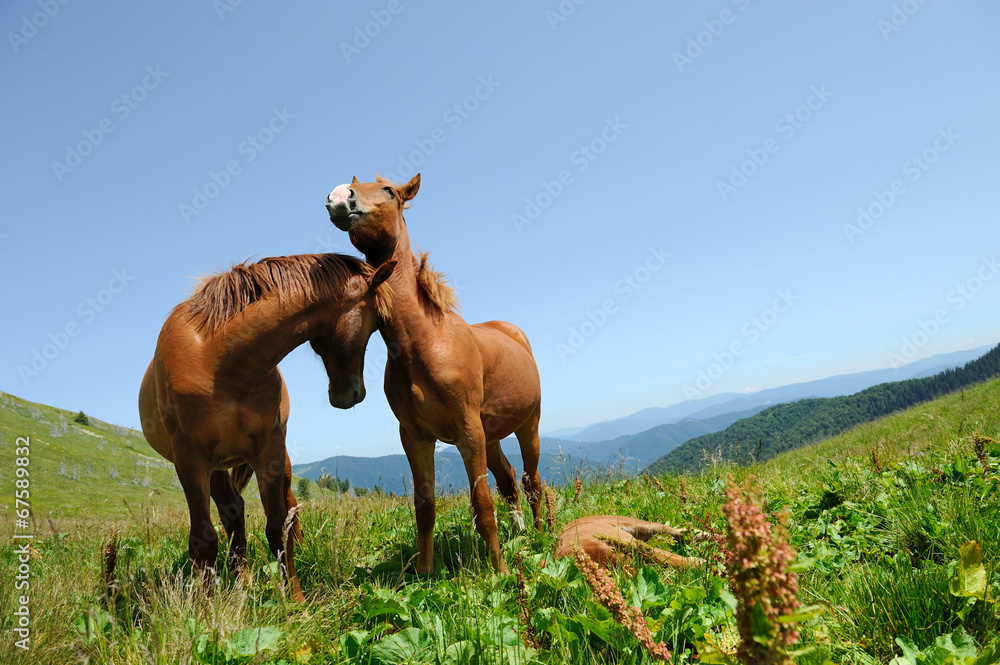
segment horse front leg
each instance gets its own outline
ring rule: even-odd
[[[262,467],[255,469],[260,493],[266,516],[265,532],[271,552],[283,564],[284,574],[287,580],[289,594],[295,601],[304,601],[304,596],[301,591],[294,564],[294,555],[295,543],[300,534],[296,515],[292,517],[292,521],[286,534],[285,525],[292,507],[289,503],[291,480],[291,465],[285,449],[283,432],[277,429],[271,436],[264,454],[261,457]]]
[[[418,548],[417,567],[418,574],[432,574],[434,570],[433,539],[433,529],[435,521],[435,485],[434,462],[434,440],[415,437],[401,423],[400,428],[400,439],[410,467],[413,479],[414,505],[416,519]]]
[[[472,424],[468,427],[464,437],[457,444],[469,477],[471,502],[474,521],[477,531],[486,543],[490,553],[491,563],[495,571],[502,574],[507,574],[507,568],[501,556],[497,533],[495,507],[489,490],[487,474],[487,458],[485,434],[478,418],[469,420]]]

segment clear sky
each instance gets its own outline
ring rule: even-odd
[[[251,257],[353,249],[323,210],[326,194],[349,179],[422,172],[422,187],[406,217],[412,239],[458,287],[466,320],[506,319],[524,328],[532,342],[543,381],[543,431],[587,424],[712,393],[745,391],[880,367],[904,360],[997,342],[1000,298],[1000,129],[1000,6],[993,2],[844,1],[840,2],[557,3],[301,2],[73,2],[16,0],[0,7],[0,110],[0,270],[2,302],[0,389],[26,398],[137,427],[136,393],[165,316],[185,296],[195,277]],[[395,422],[380,389],[385,344],[375,335],[368,350],[368,399],[349,412],[328,407],[323,364],[304,346],[281,363],[293,401],[288,444],[294,463],[340,454],[377,455],[400,452]]]

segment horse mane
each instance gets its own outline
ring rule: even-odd
[[[458,312],[459,302],[454,288],[449,285],[444,274],[433,269],[429,261],[427,251],[422,253],[413,255],[414,266],[417,274],[417,283],[419,290],[423,293],[433,306],[443,313],[452,312]]]
[[[368,279],[375,273],[375,268],[352,255],[332,254],[312,254],[265,258],[255,263],[244,262],[234,265],[227,271],[200,278],[193,288],[190,296],[174,309],[183,311],[187,319],[200,330],[212,334],[223,328],[228,321],[254,304],[269,298],[276,298],[280,302],[288,299],[303,298],[312,303],[331,296],[341,296],[351,276],[360,275]],[[384,319],[388,319],[391,311],[392,291],[384,282],[376,290],[374,301],[378,314]]]

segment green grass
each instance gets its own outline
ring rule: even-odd
[[[551,533],[510,533],[507,509],[498,501],[501,545],[508,565],[524,577],[493,575],[483,545],[473,529],[467,495],[439,498],[435,540],[437,572],[432,578],[418,578],[404,569],[414,558],[415,526],[410,499],[370,496],[349,500],[316,491],[302,514],[303,541],[295,557],[307,603],[287,602],[263,536],[263,518],[258,501],[247,501],[252,579],[242,586],[224,574],[210,595],[192,578],[187,560],[187,513],[166,498],[184,499],[165,476],[156,496],[132,484],[93,486],[54,475],[59,462],[83,448],[94,454],[93,437],[73,432],[72,413],[35,406],[52,425],[64,414],[71,432],[47,438],[32,453],[32,499],[53,512],[54,529],[40,528],[31,565],[32,651],[26,654],[13,646],[11,610],[0,613],[0,663],[130,663],[544,662],[643,663],[649,657],[594,599],[574,565],[552,559],[556,534],[567,522],[584,515],[617,513],[680,525],[723,527],[721,509],[726,475],[758,477],[770,510],[791,507],[790,540],[799,553],[801,602],[819,609],[801,628],[800,663],[886,662],[904,653],[897,638],[916,651],[930,649],[945,635],[970,649],[985,649],[1000,633],[1000,614],[992,600],[953,594],[963,546],[977,540],[993,596],[1000,545],[1000,446],[990,446],[986,479],[971,446],[974,431],[1000,440],[1000,381],[993,381],[916,407],[749,469],[720,464],[684,479],[686,500],[681,500],[680,477],[662,476],[662,490],[641,477],[588,479],[576,499],[573,487],[556,488],[555,526]],[[657,639],[667,642],[678,662],[694,662],[700,645],[709,640],[730,651],[737,640],[729,596],[719,570],[712,566],[690,572],[636,566],[613,572],[625,599],[641,607]],[[119,592],[108,599],[102,581],[101,530],[81,501],[113,510],[121,540],[116,575]],[[0,406],[1,455],[11,459],[15,435],[31,426],[30,406],[7,397]],[[93,428],[121,460],[151,452],[134,436],[119,437],[97,422]],[[15,608],[13,585],[17,562],[9,546],[0,551],[0,607]],[[714,544],[672,548],[682,553],[712,556]],[[9,464],[5,464],[3,486],[13,487]],[[47,497],[51,487],[66,495]]]

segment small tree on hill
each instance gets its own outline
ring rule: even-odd
[[[300,500],[309,500],[309,493],[310,483],[309,479],[303,477],[299,479],[297,486],[297,492]]]
[[[90,424],[89,418],[82,410],[74,417],[73,421],[84,426],[89,426]]]

